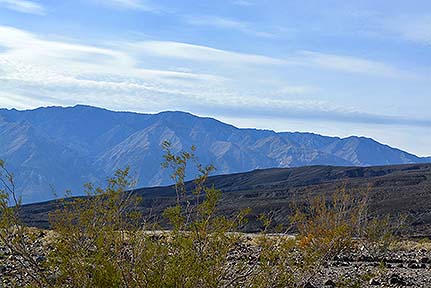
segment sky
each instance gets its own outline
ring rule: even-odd
[[[156,0],[0,0],[0,108],[30,109],[42,106],[86,104],[116,110],[152,113],[168,110],[187,111],[200,116],[210,116],[237,126],[282,131],[303,131],[342,137],[353,135],[371,137],[383,143],[423,156],[431,156],[431,0],[360,1],[254,0]]]

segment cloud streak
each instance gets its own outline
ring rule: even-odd
[[[195,16],[190,16],[186,17],[186,22],[191,25],[202,27],[208,27],[221,29],[228,30],[233,30],[238,31],[245,34],[265,38],[273,38],[278,37],[278,34],[273,32],[259,30],[255,26],[250,23],[216,16],[199,16],[193,15]]]
[[[232,2],[232,4],[240,6],[246,6],[246,7],[250,6],[254,6],[255,4],[254,2],[246,0],[236,0]]]
[[[216,106],[212,106],[222,115],[232,117],[238,117],[242,116],[249,117],[261,117],[271,119],[298,119],[310,121],[316,120],[319,121],[326,121],[338,123],[368,124],[390,126],[410,126],[427,128],[431,127],[431,119],[406,117],[397,115],[383,115],[368,113],[360,111],[346,111],[343,109],[336,109],[331,105],[317,105],[317,103],[309,103],[305,102],[290,103],[290,105],[285,105],[288,103],[277,103],[270,109],[265,109],[260,106],[252,107],[228,106],[230,107]],[[333,109],[327,109],[331,107]]]
[[[40,15],[45,15],[46,13],[45,7],[33,1],[21,0],[0,0],[0,6],[2,6],[8,9],[23,13],[29,14]]]
[[[402,39],[413,42],[427,45],[431,45],[431,14],[422,14],[424,15],[406,16],[406,15],[398,17],[395,19],[388,19],[384,20],[382,25],[384,29],[396,35]]]
[[[160,8],[159,8],[148,0],[95,0],[99,3],[103,5],[108,6],[113,8],[131,10],[137,10],[149,12],[160,12]]]
[[[147,41],[104,47],[55,41],[18,29],[0,26],[0,56],[0,104],[9,107],[30,108],[46,104],[69,105],[84,103],[114,109],[125,109],[143,112],[153,112],[170,109],[181,110],[210,111],[214,114],[235,116],[242,115],[275,118],[289,117],[299,119],[310,119],[342,122],[390,125],[409,125],[421,127],[431,126],[431,120],[373,114],[346,108],[331,102],[314,100],[311,96],[319,91],[318,87],[275,80],[264,68],[287,69],[312,66],[316,69],[334,70],[349,73],[370,73],[374,76],[399,77],[401,72],[379,63],[356,58],[313,52],[304,52],[283,59],[251,54],[228,51],[199,45],[165,41]],[[178,59],[189,68],[180,70],[172,66]],[[194,62],[206,67],[213,67],[207,72],[197,71]],[[165,65],[170,65],[173,69],[167,69]],[[144,66],[152,60],[152,65]]]
[[[351,56],[339,55],[309,51],[302,51],[300,54],[300,60],[302,64],[326,69],[356,74],[364,74],[374,76],[394,78],[409,78],[415,76],[411,73],[391,66],[381,62]]]
[[[215,62],[231,64],[234,63],[264,65],[282,65],[287,63],[284,60],[271,57],[253,54],[241,53],[228,51],[205,46],[171,41],[146,41],[144,42],[130,44],[130,47],[134,48],[139,52],[149,54],[160,57],[183,59],[194,61],[198,61]]]
[[[418,76],[413,73],[400,69],[379,61],[371,60],[357,57],[310,51],[301,51],[292,55],[288,55],[284,58],[278,58],[261,55],[243,53],[228,51],[200,45],[169,41],[146,41],[144,42],[129,44],[139,52],[153,55],[159,57],[182,59],[198,62],[201,61],[234,64],[274,65],[279,66],[302,67],[308,67],[320,69],[337,71],[343,73],[368,75],[377,77],[394,78],[414,78]]]

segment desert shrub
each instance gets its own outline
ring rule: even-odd
[[[231,281],[227,276],[229,274],[228,255],[241,241],[241,235],[233,233],[245,220],[246,211],[241,211],[236,217],[229,219],[216,213],[217,204],[221,196],[221,192],[213,187],[207,187],[205,183],[209,175],[215,168],[211,165],[204,167],[198,162],[193,152],[195,148],[191,147],[191,152],[181,152],[177,155],[173,154],[169,142],[164,142],[165,153],[163,167],[173,169],[172,177],[175,181],[175,187],[177,198],[176,206],[166,209],[164,215],[169,221],[172,228],[169,234],[169,256],[166,263],[165,281],[159,283],[166,287],[219,287]],[[199,174],[194,181],[194,188],[188,192],[185,185],[185,172],[189,162],[193,163]]]
[[[36,257],[30,247],[35,245],[40,231],[24,226],[21,220],[20,213],[21,199],[16,192],[16,187],[13,174],[6,168],[4,161],[0,160],[0,181],[1,185],[0,192],[0,244],[20,266],[26,269],[20,269],[15,273],[22,279],[20,283],[13,282],[17,279],[11,277],[9,283],[18,287],[28,285],[33,285],[41,287],[47,282],[47,275],[44,270],[43,264]]]
[[[48,258],[48,262],[52,271],[57,270],[55,279],[56,285],[68,285],[74,287],[118,287],[137,276],[133,266],[137,251],[141,242],[136,242],[135,236],[145,229],[145,223],[140,223],[135,208],[140,199],[132,192],[133,182],[129,176],[129,169],[118,170],[112,178],[108,179],[108,183],[106,189],[96,188],[90,184],[85,184],[87,197],[75,198],[59,203],[61,207],[50,216],[51,226],[56,235],[52,244],[53,249]]]
[[[406,221],[406,217],[403,215],[399,215],[396,217],[392,217],[388,216],[378,218],[374,217],[368,220],[366,224],[363,228],[362,233],[360,236],[361,247],[367,251],[371,255],[377,255],[382,258],[386,256],[393,249],[397,249],[401,243],[399,238],[397,235],[403,232]]]
[[[394,232],[401,227],[398,223],[391,222],[389,217],[379,218],[370,217],[368,209],[371,187],[362,191],[352,191],[347,189],[345,184],[328,197],[324,195],[310,196],[307,201],[294,209],[294,213],[290,218],[291,226],[286,230],[295,232],[295,236],[283,234],[276,237],[270,237],[264,234],[257,238],[257,246],[261,249],[259,255],[259,263],[255,277],[251,280],[254,287],[302,287],[314,280],[328,264],[351,252],[366,251],[369,255],[384,257],[383,253],[387,252],[390,246],[397,242]],[[338,287],[361,287],[372,278],[384,273],[384,269],[378,269],[373,272],[350,271],[348,278],[335,279]],[[262,214],[261,219],[265,228],[271,226],[271,218]]]
[[[171,177],[175,183],[176,201],[175,205],[166,209],[163,214],[169,226],[169,231],[162,230],[158,223],[149,221],[139,208],[142,200],[133,189],[135,183],[129,174],[129,169],[119,170],[108,180],[106,188],[97,188],[90,184],[86,184],[87,197],[70,198],[58,202],[58,209],[49,216],[53,232],[48,246],[50,252],[43,261],[36,261],[29,248],[35,242],[34,231],[22,225],[19,214],[21,202],[16,197],[13,175],[7,171],[2,161],[0,178],[4,187],[0,194],[0,241],[21,259],[21,264],[27,280],[18,286],[40,287],[302,287],[318,275],[326,263],[341,254],[357,247],[358,243],[372,243],[383,250],[392,239],[388,223],[370,221],[367,212],[367,194],[351,193],[343,187],[328,198],[321,195],[310,198],[304,206],[297,209],[290,219],[296,235],[280,234],[275,236],[266,233],[271,224],[271,218],[264,215],[260,217],[265,227],[261,233],[250,240],[238,231],[243,224],[249,211],[241,211],[231,219],[217,213],[217,206],[222,192],[207,184],[207,180],[214,167],[201,165],[195,155],[195,148],[177,153],[172,152],[171,145],[166,141],[162,146],[165,151],[163,167],[172,170]],[[367,280],[367,275],[358,275],[346,280],[344,286],[355,287]],[[193,185],[185,185],[187,171],[197,171]],[[362,237],[368,238],[362,242]]]
[[[233,233],[243,221],[246,213],[242,212],[232,219],[216,215],[215,210],[221,194],[219,190],[204,185],[208,176],[214,168],[210,166],[204,167],[198,163],[193,151],[173,154],[168,143],[163,143],[166,152],[163,167],[172,169],[172,177],[175,181],[175,190],[177,194],[176,205],[165,210],[163,214],[171,228],[169,232],[157,230],[157,224],[146,221],[138,207],[140,199],[133,191],[133,182],[129,176],[129,170],[118,170],[113,178],[109,178],[107,188],[95,188],[90,184],[86,185],[88,197],[67,200],[61,203],[61,208],[51,215],[52,230],[57,234],[53,242],[54,248],[46,261],[50,271],[55,271],[55,275],[50,281],[56,286],[85,287],[218,287],[231,280],[226,277],[228,270],[228,255],[240,241],[241,236]],[[195,179],[193,188],[187,191],[185,181],[187,166],[194,163],[198,175]]]
[[[323,195],[312,197],[300,207],[295,208],[295,212],[290,218],[291,226],[289,231],[295,231],[295,236],[283,235],[275,237],[269,237],[264,234],[257,238],[257,243],[260,248],[258,271],[252,281],[256,287],[301,287],[312,281],[321,271],[328,261],[354,247],[354,239],[366,207],[362,197],[354,197],[343,188],[332,194],[332,199],[328,199]],[[271,226],[271,217],[260,216],[265,228]]]
[[[323,194],[311,198],[308,202],[305,211],[297,209],[295,214],[291,218],[291,222],[296,228],[298,235],[299,246],[304,250],[304,255],[310,260],[320,262],[328,260],[341,253],[352,248],[355,236],[359,236],[361,230],[361,226],[365,224],[366,210],[366,197],[351,193],[343,186],[331,195],[330,199]]]

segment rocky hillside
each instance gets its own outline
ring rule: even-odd
[[[288,216],[292,214],[292,203],[299,204],[307,199],[310,195],[323,194],[329,195],[341,187],[345,187],[354,193],[360,193],[371,187],[370,195],[370,215],[376,216],[391,215],[395,221],[402,216],[407,216],[406,236],[431,235],[431,164],[406,165],[370,167],[339,167],[317,166],[293,168],[258,170],[250,172],[210,177],[208,184],[222,190],[222,199],[217,212],[226,215],[231,215],[245,208],[251,208],[248,225],[243,230],[250,232],[260,231],[261,227],[256,218],[262,213],[271,214],[274,218],[274,226],[279,224],[288,225]],[[160,215],[165,208],[175,205],[175,193],[172,186],[139,189],[135,191],[144,199],[140,207],[145,214]],[[24,221],[29,225],[44,228],[48,227],[47,216],[56,206],[55,201],[40,203],[23,206]],[[193,183],[188,183],[189,190]]]

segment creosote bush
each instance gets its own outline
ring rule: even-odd
[[[333,194],[331,200],[318,196],[310,200],[306,209],[298,209],[290,219],[296,235],[268,235],[265,230],[251,240],[237,231],[245,224],[248,211],[239,211],[235,217],[228,218],[217,213],[217,206],[222,193],[205,182],[215,167],[201,165],[195,156],[195,146],[189,151],[173,153],[169,142],[163,142],[165,152],[163,168],[172,170],[171,176],[175,184],[176,204],[164,211],[163,215],[171,229],[163,231],[159,224],[148,220],[140,208],[141,199],[133,190],[134,182],[129,175],[129,169],[119,170],[109,179],[105,188],[97,188],[90,184],[85,185],[88,197],[68,198],[57,203],[58,209],[50,215],[52,236],[46,245],[49,253],[43,261],[37,261],[30,248],[37,240],[37,230],[26,227],[20,220],[20,201],[16,196],[13,176],[5,167],[4,162],[0,162],[0,180],[4,187],[0,192],[0,244],[9,248],[20,260],[23,276],[17,286],[38,287],[302,287],[315,278],[327,261],[362,244],[372,247],[385,247],[392,239],[388,223],[367,220],[367,196],[356,197],[343,188]],[[191,189],[185,184],[186,172],[191,170],[198,172]],[[357,275],[354,279],[344,286],[354,287],[367,279],[366,275]],[[261,219],[265,227],[271,226],[271,219],[262,214]]]

